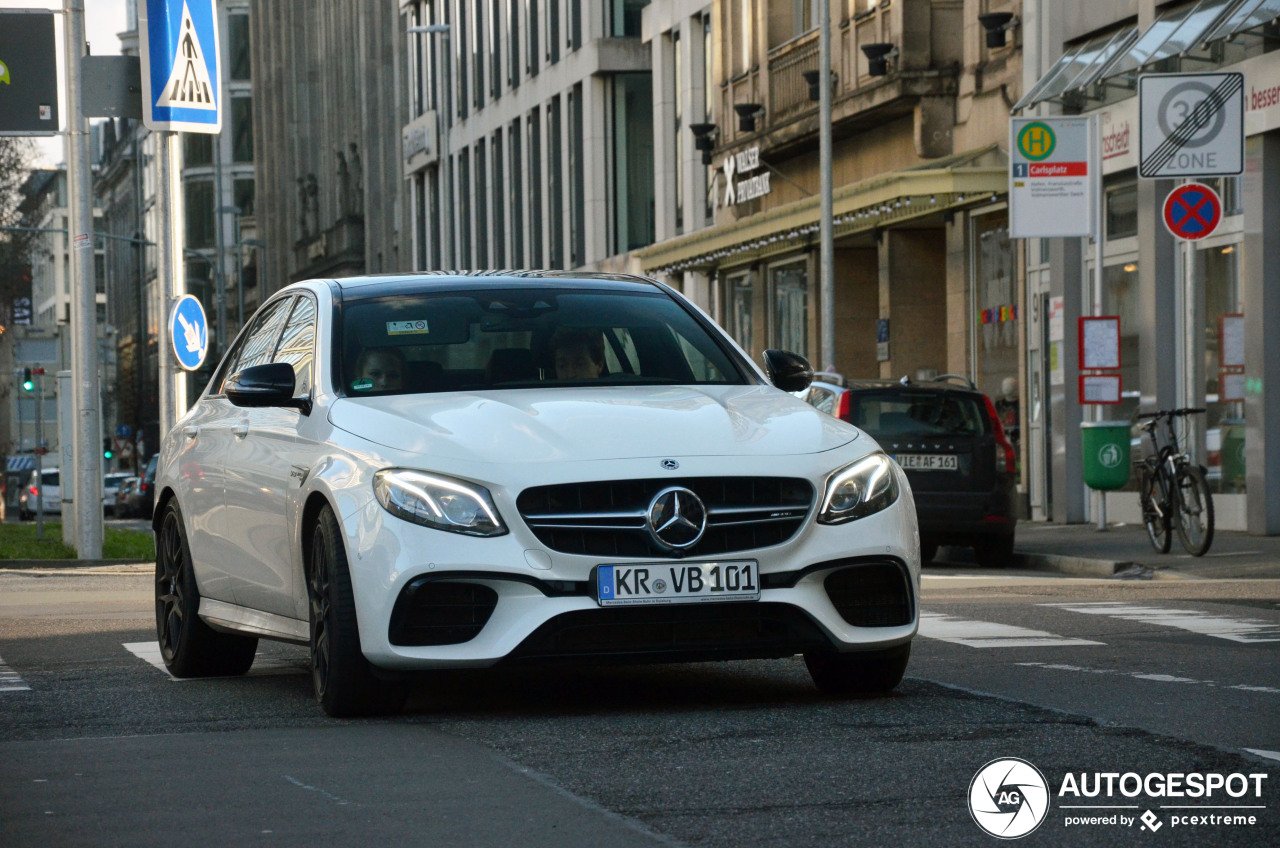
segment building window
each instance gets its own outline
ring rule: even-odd
[[[560,95],[556,95],[551,99],[548,109],[548,149],[549,171],[548,190],[549,262],[551,269],[564,269],[564,240],[563,236],[564,218],[563,198],[564,190],[562,175],[563,142]]]
[[[578,267],[585,264],[585,166],[584,162],[583,85],[577,82],[571,90],[569,96],[570,141],[569,150],[571,253],[571,267]]]
[[[1106,191],[1105,219],[1106,239],[1111,240],[1136,236],[1138,232],[1137,201],[1136,183],[1131,182]]]
[[[507,148],[509,154],[511,203],[510,207],[511,217],[512,267],[519,268],[524,267],[523,230],[524,225],[523,214],[524,197],[521,162],[522,151],[519,119],[510,123]]]
[[[492,0],[489,30],[489,47],[491,63],[490,83],[491,89],[491,98],[496,100],[501,96],[502,84],[501,79],[501,66],[500,31],[499,22],[501,15],[501,0]]]
[[[520,54],[519,0],[508,0],[507,13],[507,31],[506,35],[509,48],[508,77],[508,83],[513,89],[519,86],[520,82],[519,64]]]
[[[571,1],[569,4],[570,20],[570,28],[569,43],[570,51],[576,51],[581,47],[582,39],[582,21],[581,2],[575,2]]]
[[[617,74],[613,78],[613,139],[614,213],[615,253],[622,253],[652,244],[654,237],[653,125],[652,114],[652,77],[649,73]]]
[[[754,26],[753,9],[753,0],[731,0],[724,4],[726,14],[730,16],[729,29],[731,40],[732,72],[735,77],[748,73],[751,67],[753,51],[753,30]]]
[[[251,79],[251,56],[249,36],[249,16],[245,14],[230,14],[228,19],[229,69],[229,79],[236,81],[247,81]]]
[[[726,283],[727,291],[729,329],[734,339],[749,356],[753,355],[752,336],[754,299],[748,271],[728,276]]]
[[[507,263],[505,237],[505,199],[503,173],[504,162],[503,149],[503,131],[500,129],[493,134],[491,142],[492,180],[492,211],[493,221],[494,267],[499,268],[509,267]]]
[[[457,25],[457,32],[450,34],[456,36],[454,43],[455,56],[457,65],[457,117],[464,118],[468,115],[468,93],[468,59],[470,48],[468,40],[466,7],[464,3],[458,6]]]
[[[529,243],[529,265],[534,268],[540,268],[544,265],[542,192],[543,182],[542,147],[541,141],[542,133],[540,110],[536,107],[530,112],[527,122],[528,135],[529,205],[531,212],[529,219],[530,232]]]
[[[254,157],[252,117],[252,98],[248,96],[236,96],[231,99],[231,108],[230,113],[233,144],[233,162],[252,162]]]
[[[196,167],[212,165],[213,157],[213,142],[214,136],[206,133],[182,133],[183,149],[183,167]]]
[[[476,181],[475,188],[476,210],[476,266],[481,269],[490,267],[489,259],[488,208],[487,194],[488,186],[487,152],[483,138],[476,143],[475,152],[475,171]]]
[[[683,107],[680,82],[683,78],[683,67],[681,33],[676,29],[671,36],[671,41],[674,59],[674,70],[668,91],[674,105],[673,138],[674,162],[674,216],[676,233],[684,232],[684,170],[685,166],[683,120]]]
[[[607,0],[606,34],[615,37],[639,37],[641,33],[641,15],[643,7],[649,4],[649,0]]]
[[[441,225],[440,202],[440,168],[436,167],[427,172],[427,239],[428,245],[426,254],[427,268],[436,269],[444,267],[444,237]]]
[[[474,104],[478,110],[484,106],[484,45],[483,6],[478,3],[471,5],[474,18],[473,22],[471,43],[473,68],[475,76],[474,85]]]
[[[703,37],[702,52],[700,59],[702,66],[703,106],[703,122],[710,124],[714,123],[713,114],[714,87],[712,75],[712,18],[709,12],[702,19]],[[714,178],[713,168],[709,165],[704,167],[704,181],[701,187],[701,192],[704,198],[704,223],[709,226],[714,224],[715,195],[709,190]]]
[[[233,183],[233,204],[240,209],[241,216],[250,216],[254,214],[255,200],[256,193],[255,188],[255,180],[251,178],[244,179],[236,178]]]
[[[185,241],[187,247],[199,249],[212,246],[216,241],[214,203],[214,190],[212,180],[191,180],[184,183]]]
[[[773,299],[772,331],[773,347],[807,356],[808,350],[807,296],[808,292],[807,261],[803,260],[772,267],[769,272]]]
[[[556,64],[560,58],[560,35],[559,0],[545,0],[546,4],[548,20],[547,31],[547,56],[548,64]]]
[[[539,45],[539,15],[538,0],[525,0],[525,17],[527,24],[527,35],[528,41],[526,59],[526,72],[532,77],[538,74],[541,55]]]

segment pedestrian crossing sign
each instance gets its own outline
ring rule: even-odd
[[[138,6],[142,69],[144,125],[153,130],[217,133],[221,130],[220,58],[216,0],[144,0]]]

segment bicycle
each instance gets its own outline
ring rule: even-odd
[[[1155,452],[1145,457],[1139,466],[1139,490],[1143,520],[1150,540],[1157,553],[1169,553],[1172,533],[1175,529],[1183,546],[1192,556],[1204,556],[1212,543],[1214,528],[1214,510],[1204,467],[1192,463],[1190,456],[1179,448],[1173,419],[1206,412],[1204,408],[1183,408],[1140,414],[1136,419],[1145,422],[1139,425],[1150,439]],[[1163,446],[1156,432],[1161,422],[1165,423],[1168,439]]]

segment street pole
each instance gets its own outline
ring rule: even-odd
[[[226,294],[225,285],[226,281],[224,248],[225,240],[223,232],[224,216],[223,189],[222,160],[222,135],[211,136],[214,152],[215,178],[215,206],[217,263],[215,269],[215,283],[217,287],[216,310],[217,327],[216,334],[217,357],[221,357],[225,349],[226,339]]]
[[[820,286],[820,369],[835,370],[835,351],[834,280],[833,272],[834,254],[832,225],[833,189],[832,160],[832,113],[830,0],[819,0],[821,11],[819,42],[819,99],[820,195],[820,259],[819,264]]]
[[[43,473],[43,382],[39,375],[34,377],[37,390],[37,430],[35,454],[36,464],[36,478],[38,482],[36,501],[37,531],[37,539],[43,540],[43,492],[44,486]]]
[[[70,229],[72,234],[73,314],[73,401],[76,417],[73,432],[74,478],[74,508],[79,556],[84,559],[102,558],[103,530],[100,489],[102,485],[100,442],[98,351],[96,335],[96,294],[94,258],[92,184],[88,127],[82,106],[82,61],[85,49],[84,28],[84,0],[64,0],[66,38],[68,174],[75,173],[70,181]]]
[[[181,223],[182,219],[181,197],[177,189],[180,184],[177,150],[177,133],[170,131],[157,131],[157,204],[159,215],[159,238],[158,261],[159,284],[157,311],[161,335],[158,344],[160,386],[159,397],[159,429],[157,450],[163,445],[163,441],[187,408],[186,372],[177,367],[168,337],[168,327],[170,314],[183,289],[182,277],[183,267]]]

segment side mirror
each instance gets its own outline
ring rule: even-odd
[[[287,363],[269,363],[244,369],[228,377],[223,390],[231,404],[240,407],[279,407],[299,409],[303,414],[309,414],[311,407],[310,398],[294,398],[295,376],[293,367]]]
[[[773,384],[779,389],[789,392],[797,392],[808,388],[813,379],[813,370],[807,359],[795,353],[770,349],[764,352],[765,370]]]

